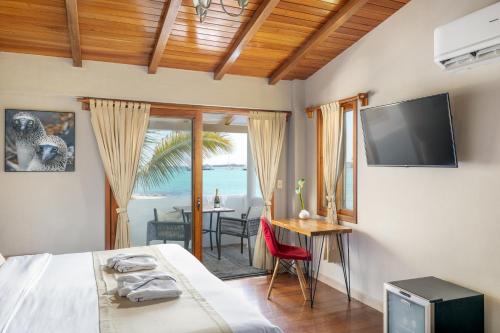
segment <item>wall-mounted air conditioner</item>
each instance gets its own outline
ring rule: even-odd
[[[435,29],[434,34],[434,61],[442,68],[449,71],[471,67],[476,64],[489,62],[493,60],[500,59],[500,1],[494,4],[465,16]]]

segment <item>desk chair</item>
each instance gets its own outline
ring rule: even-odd
[[[311,261],[311,253],[305,249],[299,247],[282,244],[279,243],[276,238],[272,227],[269,221],[265,217],[261,217],[261,226],[267,247],[272,256],[276,258],[276,263],[266,298],[270,299],[271,293],[275,280],[277,274],[279,270],[280,259],[292,260],[296,270],[301,290],[305,300],[308,300],[306,289],[306,281],[299,260],[304,261]]]

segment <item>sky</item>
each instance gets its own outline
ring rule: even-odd
[[[236,164],[247,165],[247,133],[224,133],[233,143],[234,148],[232,153],[226,154],[217,154],[217,155],[207,159],[204,159],[203,164],[206,165]]]

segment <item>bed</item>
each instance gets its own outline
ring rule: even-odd
[[[0,333],[44,333],[73,332],[77,333],[140,332],[157,333],[170,332],[180,333],[194,332],[277,333],[282,332],[279,327],[273,325],[253,306],[246,300],[243,294],[227,285],[209,272],[194,256],[178,245],[161,244],[137,249],[141,251],[152,249],[160,256],[162,261],[171,265],[179,276],[183,276],[190,287],[195,300],[190,302],[202,305],[190,310],[186,292],[177,300],[144,302],[137,304],[131,302],[116,300],[117,296],[106,290],[106,279],[100,279],[101,270],[96,258],[102,258],[121,252],[126,252],[131,249],[116,251],[101,251],[99,257],[94,252],[57,255],[44,254],[32,256],[10,257],[0,268]]]

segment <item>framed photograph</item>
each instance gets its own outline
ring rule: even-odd
[[[5,171],[10,172],[69,172],[75,170],[75,112],[69,112],[37,111],[5,109]]]

